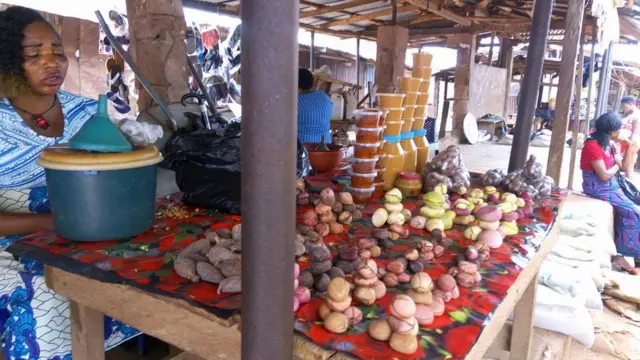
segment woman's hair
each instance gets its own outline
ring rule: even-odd
[[[313,86],[314,79],[313,74],[312,72],[307,69],[301,68],[299,68],[298,77],[298,88],[304,91],[310,90]]]
[[[48,23],[37,11],[27,8],[13,5],[0,13],[0,97],[13,97],[28,91],[29,87],[24,73],[23,66],[24,59],[22,43],[26,27],[33,23],[40,22]]]
[[[615,112],[609,112],[600,116],[595,122],[595,131],[591,134],[591,139],[596,141],[603,149],[607,148],[610,144],[610,135],[614,132],[621,129],[622,125],[622,120],[619,114]]]

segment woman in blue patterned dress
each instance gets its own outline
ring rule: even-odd
[[[614,221],[615,243],[618,255],[640,259],[640,206],[627,197],[620,186],[616,175],[622,168],[623,160],[612,141],[617,141],[623,122],[617,113],[610,112],[602,115],[595,121],[595,131],[585,143],[582,150],[580,164],[583,175],[583,190],[585,194],[609,203],[614,207]],[[613,261],[627,270],[633,269],[619,256],[615,256]],[[633,153],[638,152],[635,144],[629,144]]]
[[[2,348],[5,360],[71,360],[70,312],[68,300],[47,288],[43,275],[43,265],[23,258],[18,259],[2,249],[11,248],[11,243],[25,233],[53,230],[53,220],[50,212],[44,172],[35,162],[43,148],[68,141],[97,110],[97,101],[60,91],[68,66],[59,35],[36,11],[20,7],[12,7],[0,12],[0,245],[0,330],[2,334]],[[105,348],[109,349],[137,335],[137,330],[105,317]]]

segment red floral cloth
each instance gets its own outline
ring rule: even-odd
[[[591,164],[592,161],[603,160],[607,169],[609,169],[615,165],[615,159],[613,154],[604,151],[600,145],[594,140],[588,140],[584,145],[582,150],[580,162],[580,166],[581,170],[586,171],[594,171],[594,170]],[[615,147],[612,147],[614,155],[616,152]]]
[[[322,294],[314,294],[312,301],[302,306],[296,314],[295,330],[320,346],[349,353],[361,359],[462,359],[476,342],[482,330],[490,321],[491,316],[522,269],[536,253],[555,219],[558,206],[566,194],[554,192],[553,196],[536,209],[532,217],[518,221],[521,230],[518,235],[508,237],[500,248],[492,250],[490,259],[481,265],[482,282],[473,289],[460,288],[461,297],[446,304],[446,313],[435,318],[433,324],[419,329],[419,350],[409,356],[392,351],[387,343],[374,340],[367,334],[368,323],[377,318],[385,317],[393,294],[407,290],[407,284],[389,290],[389,294],[371,306],[359,306],[363,313],[363,322],[350,327],[345,334],[334,334],[325,330],[317,314],[318,307],[322,302]],[[241,294],[217,294],[217,285],[202,282],[192,283],[178,276],[173,270],[172,259],[184,246],[204,237],[207,229],[229,228],[241,221],[240,216],[231,216],[187,207],[190,216],[185,220],[158,219],[153,228],[145,233],[128,240],[87,243],[72,242],[52,234],[42,233],[28,236],[14,243],[8,251],[32,258],[64,270],[101,281],[126,284],[148,291],[185,300],[224,319],[240,312]],[[446,233],[457,242],[425,270],[434,280],[455,264],[457,256],[469,242],[462,237],[463,227],[456,227]],[[325,242],[334,253],[342,248],[355,246],[357,239],[370,236],[373,226],[366,215],[345,233],[326,237]],[[416,239],[396,240],[396,246],[375,260],[382,266],[415,245]],[[405,207],[415,212],[422,204],[416,199],[407,201]],[[362,212],[370,216],[381,204],[372,203]],[[180,205],[176,201],[166,199],[158,203],[160,207]],[[309,260],[305,255],[298,260],[302,268],[307,268]],[[427,235],[425,231],[413,230],[413,235]],[[306,208],[300,207],[298,211],[299,219]]]

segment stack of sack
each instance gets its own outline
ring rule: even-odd
[[[541,266],[536,299],[535,316],[535,327],[562,333],[573,338],[589,348],[594,344],[595,336],[593,317],[604,310],[600,293],[604,290],[606,274],[611,271],[611,256],[617,254],[611,233],[610,217],[602,217],[600,221],[587,214],[566,214],[559,218],[560,234],[558,242]]]

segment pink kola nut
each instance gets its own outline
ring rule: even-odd
[[[376,278],[378,268],[376,263],[375,261],[370,259],[365,259],[367,260],[361,261],[358,265],[358,273],[363,277],[368,279],[372,278]]]
[[[401,334],[410,334],[417,325],[417,321],[415,317],[402,318],[391,316],[388,320],[391,327],[394,332]]]
[[[429,307],[432,311],[435,316],[439,316],[444,314],[445,309],[445,305],[443,299],[439,297],[434,297],[432,304]]]
[[[397,295],[393,300],[390,308],[392,315],[401,318],[408,318],[414,316],[416,309],[416,305],[414,301],[409,296],[405,295]]]
[[[486,222],[490,222],[501,221],[502,213],[497,207],[490,205],[481,208],[474,212],[475,217],[479,220]]]
[[[387,292],[387,288],[385,284],[382,281],[378,280],[372,287],[376,295],[376,299],[380,299],[385,296]]]
[[[345,300],[337,302],[327,298],[326,302],[329,307],[332,311],[341,312],[345,311],[351,304],[352,300],[352,296],[348,296]]]
[[[427,305],[417,304],[416,307],[416,312],[415,317],[417,320],[419,325],[422,326],[431,325],[429,324],[433,323],[434,317],[434,313],[432,309],[428,306]]]
[[[354,325],[360,323],[362,320],[363,315],[361,310],[359,308],[352,306],[351,306],[344,311],[344,315],[349,319],[349,324]]]

